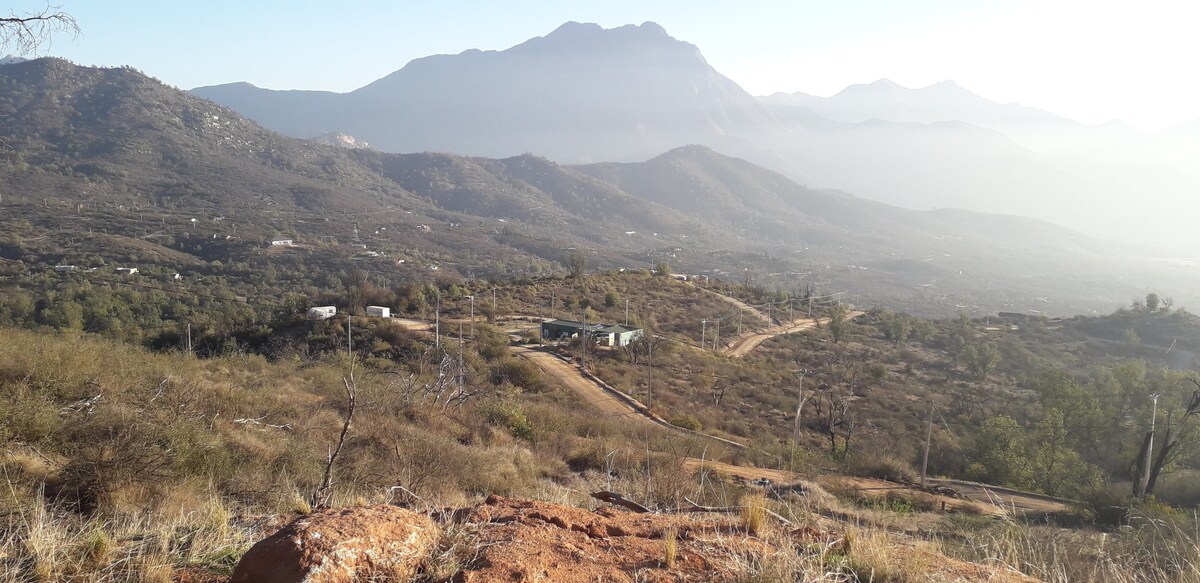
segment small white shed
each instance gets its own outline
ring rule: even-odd
[[[334,317],[337,312],[336,306],[317,306],[315,307],[310,307],[308,311],[308,317],[312,320],[322,320]]]
[[[366,312],[369,317],[386,318],[390,318],[390,308],[379,306],[366,306]]]

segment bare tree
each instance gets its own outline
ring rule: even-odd
[[[1150,470],[1149,478],[1144,492],[1147,496],[1153,494],[1156,482],[1164,467],[1168,465],[1178,454],[1176,448],[1180,442],[1181,434],[1187,427],[1187,422],[1200,413],[1200,382],[1190,378],[1186,380],[1196,385],[1198,390],[1194,391],[1187,403],[1186,409],[1182,412],[1181,419],[1174,421],[1169,415],[1165,438],[1158,454],[1154,458]],[[1149,457],[1153,454],[1144,444],[1141,456]]]
[[[21,55],[36,51],[43,44],[50,42],[53,34],[59,32],[67,32],[74,36],[78,35],[80,29],[74,17],[55,6],[48,6],[42,10],[22,14],[12,13],[7,17],[0,17],[0,48],[8,47]]]

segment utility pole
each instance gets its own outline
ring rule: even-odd
[[[1151,470],[1152,460],[1151,462],[1154,446],[1154,437],[1157,408],[1157,402],[1160,395],[1158,392],[1151,395],[1153,403],[1151,424],[1146,447],[1143,456],[1143,470],[1138,489],[1138,498],[1144,498],[1148,487]]]
[[[625,304],[625,326],[629,326],[629,301],[630,300],[626,299]]]
[[[798,388],[798,403],[795,417],[794,440],[794,447],[798,447],[801,439],[801,430],[802,408],[804,403],[803,392],[803,381],[806,375],[809,371],[805,369],[801,369],[798,373],[799,377]]]
[[[925,487],[926,480],[929,454],[930,450],[932,431],[932,424],[933,418],[934,406],[931,402],[927,425],[927,433],[924,446],[921,479],[920,483],[921,487]]]
[[[435,345],[436,349],[440,350],[440,287],[437,291],[436,299],[435,320]]]
[[[653,400],[652,385],[652,358],[653,338],[651,337],[647,341],[648,355],[647,361],[648,365],[647,390],[647,408],[652,411]]]
[[[714,351],[718,349],[719,344],[720,332],[720,318],[716,322],[716,329],[714,337],[714,342],[713,347]]]
[[[497,288],[493,287],[492,291],[493,293],[493,303],[493,318],[496,318],[496,314],[497,306],[496,296]]]
[[[188,354],[191,354],[193,349],[192,340],[191,329],[191,325],[192,324],[188,323],[187,328],[187,343],[186,345]]]
[[[810,293],[808,300],[808,319],[812,319],[813,296]]]
[[[348,314],[347,319],[347,326],[348,348],[348,354],[352,360],[353,358],[353,352],[352,331],[351,324],[352,316]]]
[[[583,317],[583,323],[584,325],[581,331],[580,346],[580,365],[582,370],[586,373],[586,358],[587,338],[588,326],[586,312]]]
[[[706,329],[708,320],[702,318],[702,335],[701,348],[707,351],[706,334]]]
[[[468,297],[470,301],[470,332],[472,339],[475,339],[474,326],[475,321],[474,316],[474,307],[475,295],[470,295],[466,297]]]

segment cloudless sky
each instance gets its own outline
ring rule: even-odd
[[[696,44],[714,67],[755,95],[796,91],[828,96],[851,84],[887,78],[909,87],[921,87],[947,79],[990,99],[1039,107],[1091,124],[1118,118],[1140,127],[1159,128],[1200,117],[1200,4],[1190,0],[867,0],[744,0],[740,1],[654,0],[505,0],[346,0],[339,2],[308,0],[209,0],[205,2],[170,0],[53,0],[77,19],[84,33],[76,40],[61,35],[38,53],[62,56],[84,65],[130,65],[181,89],[243,80],[274,89],[353,90],[398,69],[414,58],[475,48],[500,50],[550,32],[565,21],[595,22],[608,27],[654,20],[676,38]],[[3,5],[18,13],[46,7],[45,1],[10,0]]]

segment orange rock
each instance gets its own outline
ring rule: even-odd
[[[297,519],[276,533],[254,545],[243,557],[235,569],[229,583],[335,583],[365,580],[393,580],[411,577],[419,565],[435,548],[438,538],[438,530],[432,520],[426,516],[393,506],[375,506],[325,510]]]

